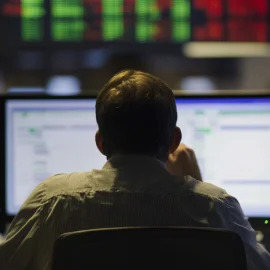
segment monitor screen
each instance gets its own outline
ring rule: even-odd
[[[101,169],[106,160],[104,156],[100,154],[95,145],[95,134],[97,130],[97,126],[95,116],[95,99],[83,100],[56,100],[39,100],[41,99],[25,100],[10,100],[6,102],[6,158],[7,162],[6,171],[7,180],[6,188],[7,190],[6,203],[7,212],[10,216],[16,214],[22,204],[36,186],[44,179],[58,173],[69,173],[79,171],[88,171],[94,168]]]
[[[183,133],[183,142],[194,149],[205,181],[224,188],[228,193],[236,197],[239,201],[246,215],[250,217],[270,217],[270,198],[269,194],[270,190],[270,97],[268,98],[225,98],[203,99],[177,99],[178,119],[178,124]]]
[[[270,98],[250,97],[237,98],[233,97],[223,98],[213,97],[205,98],[184,97],[177,98],[178,126],[182,129],[183,137],[182,142],[194,149],[197,156],[204,180],[221,187],[239,200],[246,215],[250,217],[266,217],[270,216],[270,123]],[[48,177],[58,173],[68,173],[76,171],[88,171],[92,169],[100,169],[106,161],[105,157],[100,154],[96,147],[94,138],[97,127],[95,116],[95,99],[45,99],[21,100],[15,99],[6,101],[6,181],[7,185],[6,208],[9,215],[15,215],[23,202],[35,187],[39,183]]]

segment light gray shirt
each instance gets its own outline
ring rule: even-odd
[[[210,184],[201,182],[189,177],[182,178],[170,175],[164,164],[153,158],[134,156],[116,156],[108,161],[102,169],[89,172],[56,175],[42,182],[32,193],[23,205],[9,228],[6,238],[0,245],[0,270],[10,270],[29,269],[33,270],[50,269],[53,245],[57,237],[63,233],[67,232],[99,228],[138,226],[191,226],[224,228],[237,232],[241,237],[245,245],[249,270],[270,270],[270,255],[256,240],[256,234],[245,217],[237,200],[222,189]]]

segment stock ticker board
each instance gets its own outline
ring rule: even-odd
[[[105,42],[150,43],[166,43],[177,44],[192,41],[220,41],[243,42],[268,42],[270,38],[270,0],[0,0],[1,24],[5,26],[1,28],[1,40],[11,40],[15,42],[29,43],[56,42],[86,43]]]

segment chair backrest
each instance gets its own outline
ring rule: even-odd
[[[166,267],[163,269],[218,270],[247,270],[244,246],[240,238],[236,233],[229,231],[214,229],[184,228],[175,228],[141,227],[139,228],[124,228],[104,229],[74,232],[61,235],[57,240],[54,247],[52,262],[52,270],[67,270],[96,269],[95,266],[127,266],[133,269],[153,269],[157,267]]]

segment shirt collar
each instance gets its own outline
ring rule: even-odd
[[[143,155],[115,155],[109,159],[105,164],[102,169],[117,169],[132,168],[136,167],[136,168],[140,167],[141,168],[147,168],[149,169],[153,168],[157,169],[158,168],[162,169],[166,169],[166,164],[163,162],[155,158]]]
[[[171,186],[169,182],[183,185],[186,185],[189,179],[171,175],[167,169],[165,163],[155,158],[141,155],[115,155],[106,162],[102,170],[114,171],[116,175],[115,177],[118,187],[124,186],[129,189],[133,190],[138,189],[148,189],[153,190],[153,185],[157,189],[165,192],[166,190],[171,191]]]

